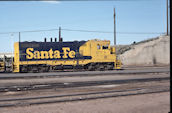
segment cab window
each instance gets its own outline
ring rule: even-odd
[[[108,45],[104,45],[103,47],[102,45],[102,49],[108,49]]]
[[[98,43],[97,48],[97,49],[101,49],[101,47]]]

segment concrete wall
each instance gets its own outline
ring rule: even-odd
[[[0,53],[0,58],[4,58],[4,55],[9,58],[14,57],[14,54],[12,53]]]
[[[119,56],[124,66],[125,65],[157,65],[169,65],[170,61],[170,40],[169,36],[160,36],[159,38],[152,41],[150,41],[138,44],[139,45],[133,45],[132,49],[129,50],[120,55]]]

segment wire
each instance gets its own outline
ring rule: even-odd
[[[16,34],[17,33],[18,35],[19,32],[22,33],[33,32],[37,32],[50,31],[56,31],[60,29],[49,29],[47,30],[38,30],[26,31],[12,32],[8,32],[0,33],[1,34]]]
[[[93,1],[118,1],[122,2],[127,1],[127,2],[134,1],[151,1],[149,0],[51,0],[54,1],[61,1],[59,2],[68,1],[81,1],[82,2],[87,1],[85,2],[90,1],[90,2]],[[28,1],[33,1],[31,0],[25,0]],[[150,0],[153,1],[157,1],[155,0]],[[40,0],[40,1],[41,1],[42,0]]]
[[[66,29],[62,29],[60,30],[68,31],[72,31],[85,32],[90,32],[103,33],[110,33],[110,34],[114,32],[104,31],[96,31],[84,30],[76,30]]]
[[[85,30],[80,30],[66,29],[61,29],[63,31],[70,31],[83,32],[87,32],[102,33],[112,34],[115,32],[106,31],[99,31]],[[118,34],[165,34],[165,32],[116,32]],[[37,32],[50,31],[57,31],[60,29],[49,29],[47,30],[39,30],[25,31],[20,31],[21,34],[22,33]],[[19,32],[3,32],[5,33],[0,33],[0,35],[5,34],[16,34],[17,33],[18,35]]]
[[[165,34],[165,32],[116,32],[118,34]],[[68,31],[72,31],[85,32],[90,32],[103,33],[110,33],[111,34],[115,32],[104,31],[96,31],[82,30],[75,30],[67,29],[63,29],[61,30]]]

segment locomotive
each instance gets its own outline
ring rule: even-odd
[[[57,41],[51,42],[45,42],[47,41],[41,42],[15,42],[14,45],[14,56],[12,60],[11,59],[11,64],[12,64],[10,68],[12,72],[46,72],[50,71],[72,69],[97,70],[106,70],[119,69],[121,68],[121,64],[120,60],[117,59],[117,56],[115,52],[115,47],[110,46],[110,41],[108,40],[90,40],[86,41],[82,41],[60,42],[55,42]],[[5,72],[7,69],[6,62],[5,58],[4,60],[0,61],[0,70]]]

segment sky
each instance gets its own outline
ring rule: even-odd
[[[112,46],[114,39],[114,33],[113,35],[114,25],[113,12],[115,6],[116,18],[116,35],[117,45],[122,45],[129,44],[143,40],[159,36],[162,33],[166,32],[166,0],[121,0],[115,1],[1,1],[0,4],[0,52],[13,52],[13,44],[18,41],[19,34],[14,32],[21,32],[21,37],[21,41],[43,41],[45,36],[49,42],[51,37],[53,38],[58,37],[58,30],[51,31],[33,32],[22,32],[23,31],[46,30],[53,29],[57,29],[61,26],[61,29],[79,30],[96,31],[103,31],[109,33],[95,32],[89,32],[71,31],[61,30],[62,34],[63,41],[86,40],[97,39],[106,40],[110,40]],[[137,34],[141,32],[145,34]],[[132,33],[130,34],[124,34],[126,33]]]

